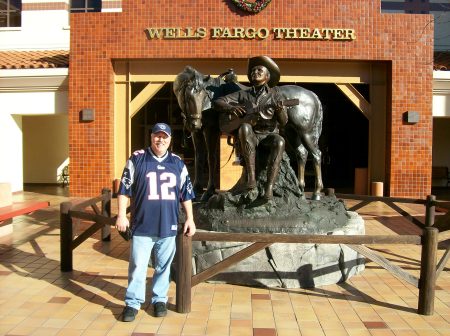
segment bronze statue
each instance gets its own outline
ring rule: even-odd
[[[282,99],[278,91],[274,89],[280,77],[279,68],[273,60],[265,56],[261,56],[249,59],[248,77],[252,87],[248,89],[239,91],[217,99],[214,103],[214,107],[220,112],[225,113],[229,120],[228,122],[223,122],[222,130],[228,128],[228,132],[233,132],[234,127],[230,127],[236,120],[238,128],[237,135],[241,152],[245,163],[246,179],[245,187],[250,190],[256,187],[255,163],[257,146],[265,146],[270,152],[267,166],[267,180],[265,188],[264,199],[269,200],[273,198],[273,187],[279,171],[281,159],[285,148],[284,138],[279,133],[279,126],[284,127],[288,120],[286,108],[282,103]]]
[[[295,151],[299,168],[299,177],[298,182],[303,198],[305,185],[304,173],[308,153],[312,154],[316,180],[312,198],[320,200],[320,192],[323,187],[321,172],[321,153],[318,146],[318,141],[321,133],[323,113],[321,104],[317,96],[312,92],[296,85],[276,86],[280,77],[280,72],[277,65],[269,57],[256,57],[249,60],[249,80],[253,83],[251,70],[255,61],[269,70],[270,78],[266,79],[264,73],[261,79],[257,79],[258,74],[254,73],[255,81],[263,80],[268,82],[258,86],[264,87],[266,91],[257,104],[250,102],[239,103],[231,109],[229,106],[222,108],[232,113],[219,113],[213,106],[220,108],[221,103],[213,104],[227,94],[240,91],[234,95],[243,95],[246,90],[257,89],[245,87],[232,80],[226,82],[221,78],[213,78],[204,75],[191,67],[186,67],[183,72],[178,75],[174,83],[174,90],[185,119],[185,126],[194,134],[193,138],[198,140],[199,146],[195,145],[196,159],[196,171],[194,184],[195,188],[202,188],[204,184],[199,180],[200,171],[197,167],[197,159],[204,159],[208,153],[209,178],[207,189],[201,200],[207,200],[214,192],[215,168],[220,131],[237,135],[238,141],[242,140],[241,151],[248,163],[252,164],[253,160],[252,153],[253,148],[266,141],[268,146],[274,148],[270,161],[272,166],[277,166],[276,162],[280,159],[278,154],[284,151],[284,140],[275,130],[284,124],[283,135]],[[263,138],[256,131],[260,122],[270,132]],[[247,174],[246,183],[247,188],[253,186],[252,171]],[[266,192],[269,197],[274,186],[271,182],[270,187],[266,184]],[[224,98],[226,104],[233,105],[232,99],[228,102],[228,98]],[[270,170],[274,176],[278,173],[276,168]],[[248,124],[240,132],[241,124]],[[243,148],[247,142],[249,148]],[[272,194],[277,194],[276,187]],[[287,123],[284,121],[287,113]],[[267,176],[270,181],[272,176]]]
[[[235,73],[231,68],[217,78],[213,78],[202,74],[190,66],[186,66],[184,70],[176,76],[173,86],[173,90],[177,98],[179,105],[182,110],[182,116],[184,120],[184,127],[191,133],[195,154],[195,170],[193,187],[196,195],[201,195],[201,201],[207,201],[215,192],[216,171],[218,170],[218,155],[220,134],[218,114],[212,107],[212,101],[220,97],[242,89],[246,86],[237,83]],[[203,180],[205,163],[207,163],[208,171],[208,177],[207,181]]]

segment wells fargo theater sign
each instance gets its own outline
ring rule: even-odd
[[[356,39],[355,30],[346,28],[314,28],[302,27],[290,28],[284,27],[266,28],[264,27],[260,28],[248,27],[250,28],[238,27],[213,27],[208,29],[204,27],[193,28],[191,27],[153,27],[145,29],[146,36],[149,40],[158,39],[202,39],[206,38],[215,39],[258,39],[263,40],[269,38],[281,40],[282,39],[307,40],[326,40],[349,41]]]

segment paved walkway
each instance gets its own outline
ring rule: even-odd
[[[193,288],[191,314],[176,314],[174,305],[175,285],[171,284],[169,312],[165,318],[153,318],[151,306],[144,306],[133,323],[120,322],[124,292],[127,283],[128,245],[114,230],[111,243],[100,242],[98,235],[87,240],[74,251],[74,272],[60,273],[59,218],[59,203],[68,199],[61,191],[59,196],[42,193],[24,192],[13,195],[15,201],[32,200],[51,201],[51,207],[14,218],[14,234],[0,238],[0,335],[87,335],[175,335],[300,336],[341,335],[364,336],[450,335],[450,264],[447,265],[437,281],[434,316],[417,315],[418,289],[396,278],[372,262],[368,262],[363,273],[351,278],[348,282],[319,288],[294,290],[255,288],[222,284],[203,283]],[[388,234],[417,233],[417,229],[381,203],[375,203],[358,211],[366,220],[367,234]],[[383,245],[375,248],[388,258],[418,277],[419,269],[420,247],[408,245]],[[401,206],[421,220],[424,208],[420,206]]]

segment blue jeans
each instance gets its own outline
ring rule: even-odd
[[[128,287],[125,296],[125,305],[139,310],[141,306],[145,301],[146,291],[146,282],[148,266],[152,250],[154,248],[155,264],[155,271],[153,276],[152,291],[152,304],[159,302],[167,303],[168,298],[167,295],[170,283],[170,267],[175,254],[176,246],[175,237],[160,238],[158,237],[132,236],[131,245],[128,274]]]

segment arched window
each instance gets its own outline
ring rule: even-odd
[[[96,12],[100,12],[101,10],[101,0],[72,0],[71,3],[71,13]]]
[[[22,1],[18,0],[0,0],[0,27],[21,27],[21,21]]]

